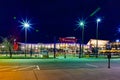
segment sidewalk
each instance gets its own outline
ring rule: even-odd
[[[26,71],[10,72],[0,72],[0,80],[119,80],[120,78],[120,69],[119,67],[117,68],[114,67],[110,69],[105,68],[97,69],[68,69],[64,70],[66,69],[52,70],[40,70],[30,71]]]

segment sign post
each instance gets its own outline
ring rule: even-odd
[[[107,54],[108,62],[108,68],[110,68],[110,65],[111,53],[109,53]]]
[[[108,68],[110,68],[110,64],[111,54],[110,52],[107,53],[108,63]],[[109,42],[106,46],[106,48],[107,50],[111,50],[111,46]]]

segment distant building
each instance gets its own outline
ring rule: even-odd
[[[24,43],[18,42],[17,46],[16,44],[14,44],[13,49],[13,51],[20,51],[24,53],[26,49],[28,53],[29,52],[31,51],[31,50],[36,53],[39,53],[44,50],[48,51],[52,53],[54,50],[54,45],[56,45],[56,49],[57,53],[63,53],[65,52],[69,54],[69,53],[72,54],[72,53],[74,54],[78,54],[80,51],[81,45],[84,45],[84,54],[92,54],[92,51],[94,51],[96,47],[96,42],[97,40],[95,39],[90,39],[87,44],[82,44],[76,43],[77,39],[74,37],[67,37],[63,38],[60,39],[66,39],[62,41],[64,42],[61,41],[60,43]],[[101,54],[101,53],[104,54],[108,52],[115,53],[120,53],[120,42],[109,42],[109,40],[98,40],[98,52]],[[0,51],[2,52],[6,50],[5,48],[6,48],[5,46],[1,44],[0,47]]]
[[[98,47],[101,48],[106,46],[106,44],[110,41],[108,40],[98,40]],[[92,45],[92,47],[96,47],[97,39],[90,39],[87,44],[87,45],[91,46],[89,45]]]

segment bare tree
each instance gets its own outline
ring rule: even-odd
[[[10,56],[11,59],[12,57],[12,52],[13,46],[11,40],[11,39],[6,38],[2,38],[2,45],[4,46],[4,50],[7,52],[9,52]]]

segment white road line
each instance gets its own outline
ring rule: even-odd
[[[0,71],[4,71],[8,70],[13,71],[18,71],[27,69],[32,68],[38,70],[40,70],[40,67],[37,65],[33,65],[35,66],[0,66]]]
[[[13,67],[11,66],[8,67],[8,66],[4,67],[1,67],[4,69],[0,69],[0,71],[10,70],[11,69],[18,68],[18,66]]]
[[[0,70],[2,68],[13,67],[17,67],[15,66],[0,66]]]
[[[88,64],[85,65],[97,68],[98,66],[91,64],[86,63]]]
[[[0,71],[3,71],[11,69],[12,68],[3,68],[5,69],[0,69]]]
[[[13,70],[11,71],[18,71],[28,69],[33,67],[35,66],[27,66],[29,67],[24,67],[19,69]]]

